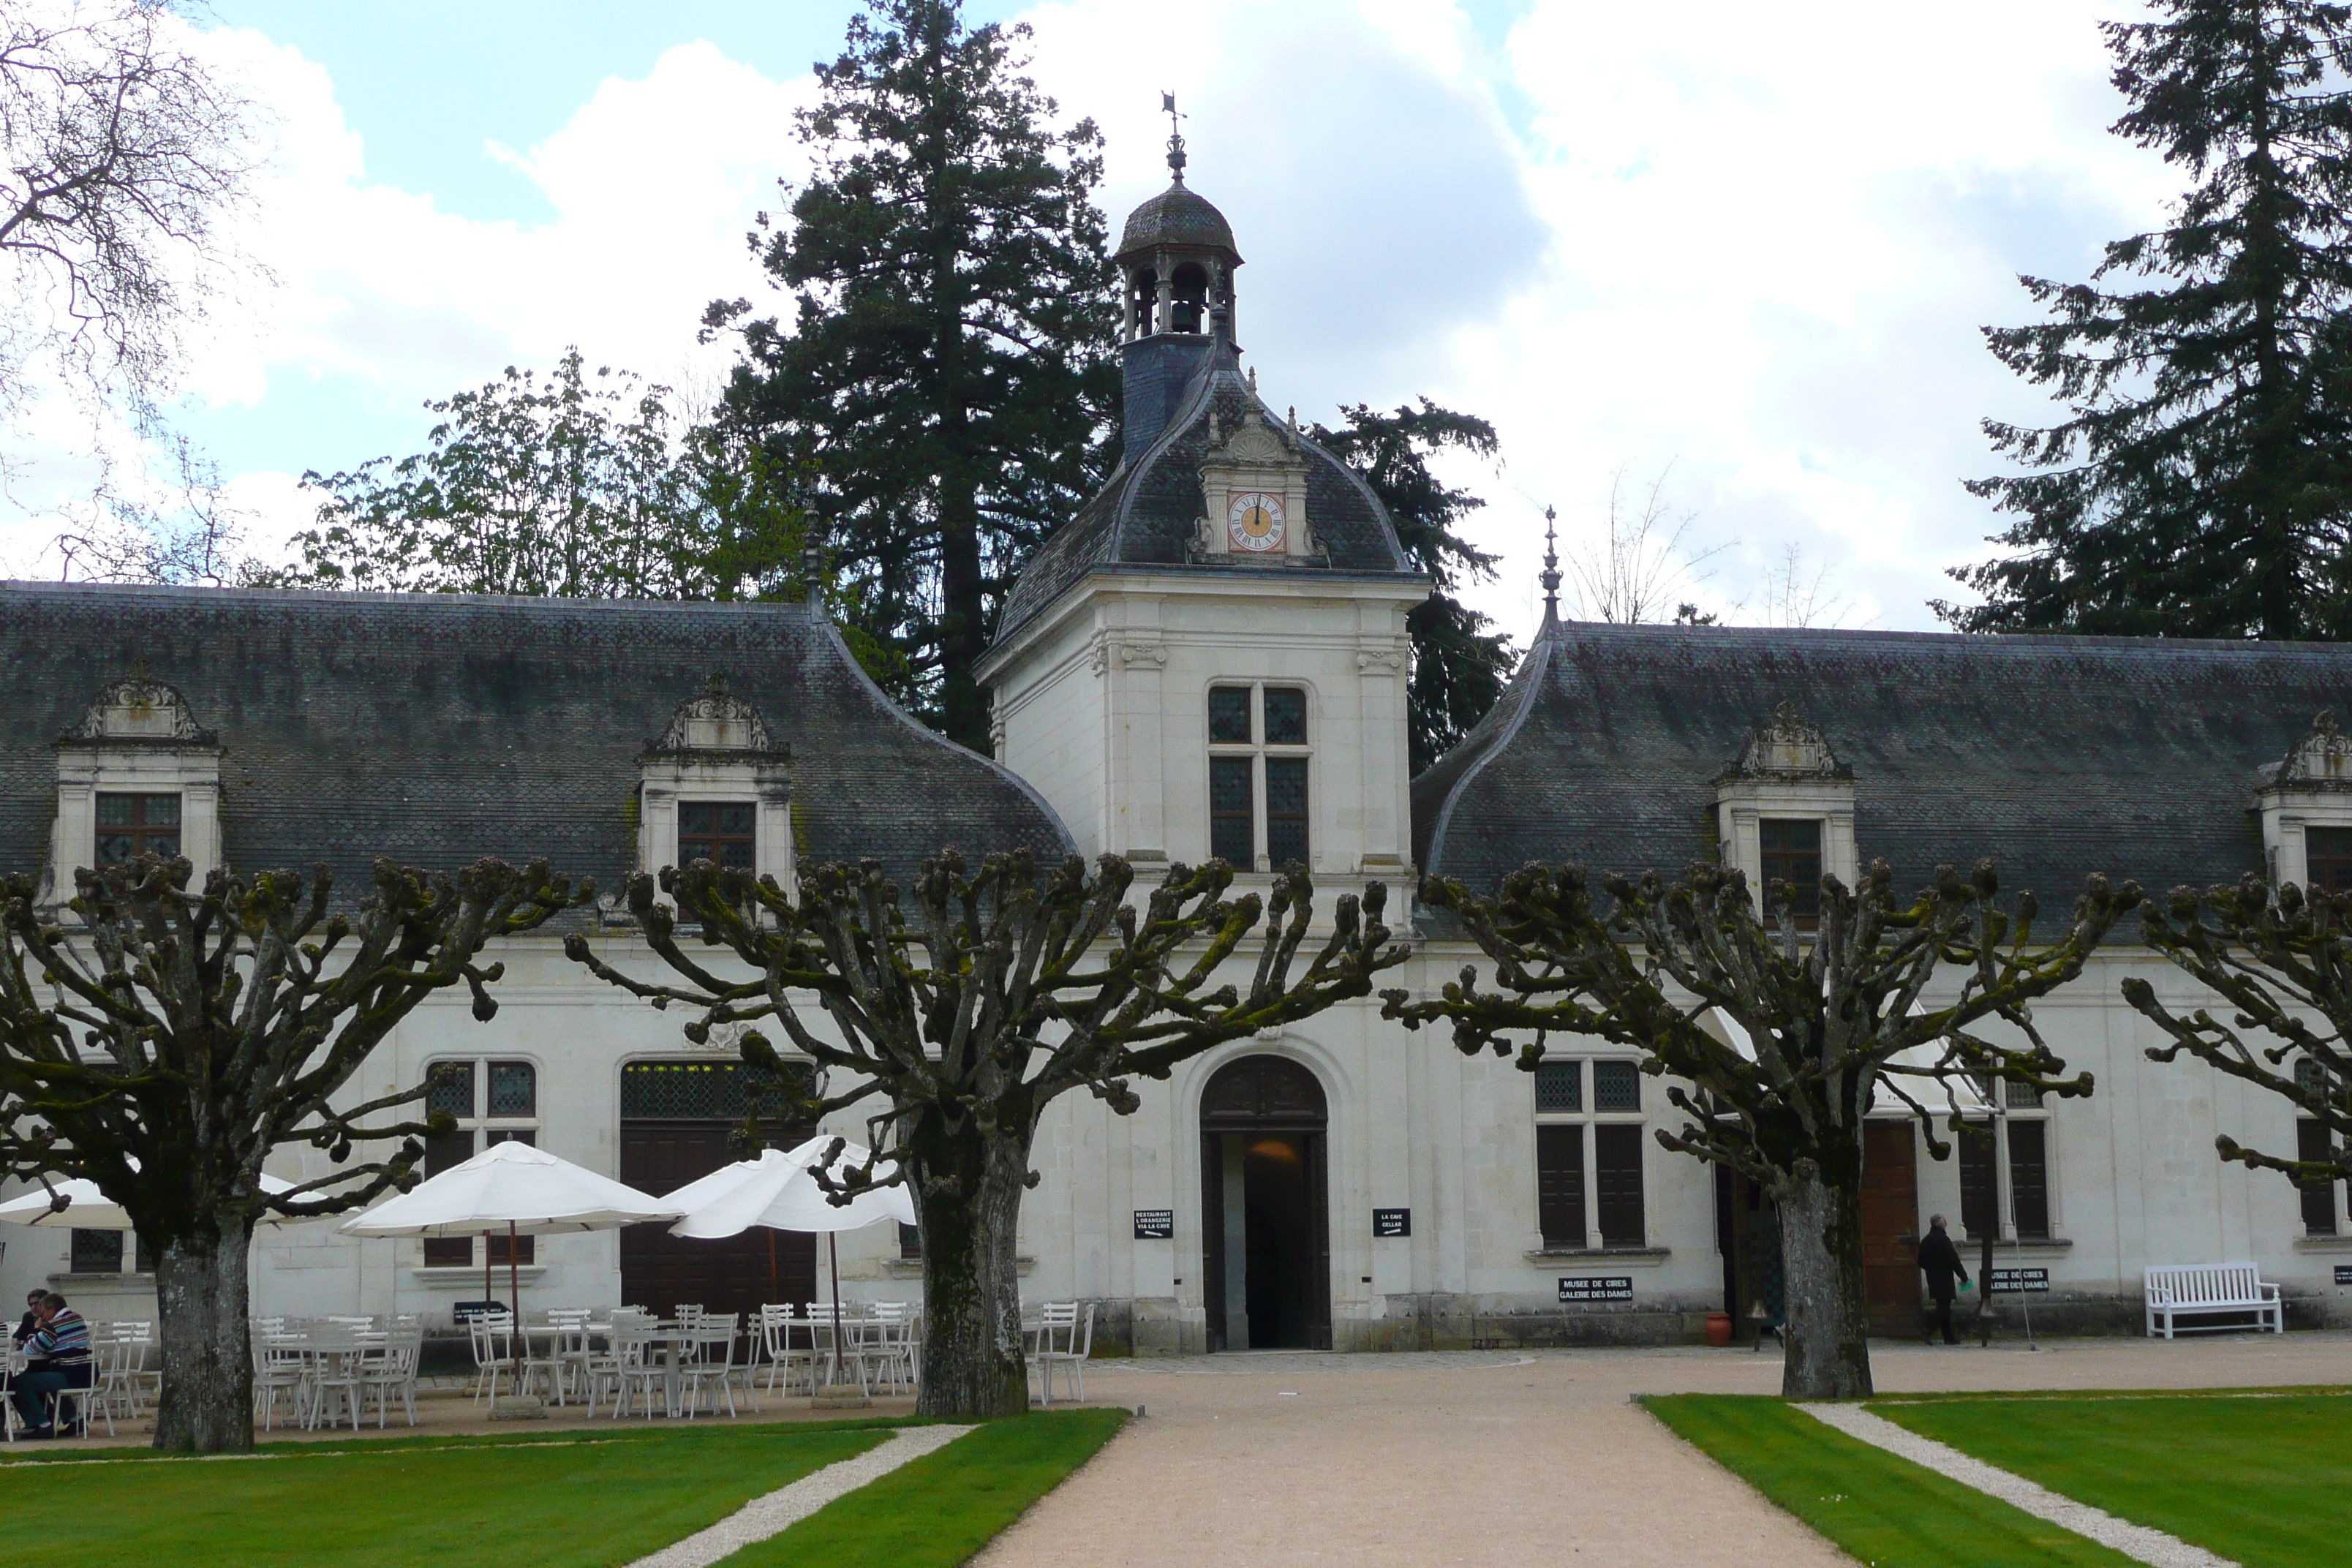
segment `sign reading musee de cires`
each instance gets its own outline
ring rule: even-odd
[[[1558,1281],[1558,1299],[1561,1301],[1631,1301],[1633,1298],[1632,1277],[1560,1277]]]
[[[1990,1293],[2047,1293],[2050,1289],[2048,1270],[2042,1268],[1997,1268],[1991,1271],[1989,1286]]]

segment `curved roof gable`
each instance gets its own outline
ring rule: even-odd
[[[1134,464],[1124,465],[1076,516],[1050,537],[1026,567],[1006,603],[997,633],[1000,641],[1038,615],[1091,571],[1119,568],[1184,569],[1205,573],[1330,572],[1409,575],[1414,574],[1384,508],[1362,479],[1325,448],[1301,436],[1297,446],[1307,463],[1307,511],[1310,534],[1321,554],[1312,562],[1293,561],[1279,568],[1201,557],[1192,548],[1205,503],[1199,468],[1211,445],[1211,413],[1221,430],[1233,431],[1249,408],[1272,426],[1283,421],[1247,384],[1232,346],[1219,342],[1194,372],[1165,431]]]
[[[830,625],[798,605],[667,603],[0,584],[0,677],[12,699],[0,708],[0,867],[29,870],[45,861],[57,784],[56,739],[82,722],[93,700],[128,673],[172,686],[223,746],[221,817],[226,858],[242,868],[331,863],[346,892],[365,889],[375,855],[427,867],[450,867],[488,853],[514,861],[538,855],[611,892],[635,861],[634,800],[642,756],[719,673],[731,702],[758,716],[770,744],[791,754],[793,828],[801,864],[875,857],[900,878],[948,843],[974,854],[1022,846],[1055,857],[1073,847],[1067,830],[1034,790],[1005,770],[919,726],[874,686]]]
[[[1670,874],[1715,853],[1714,784],[1764,716],[1791,700],[1853,771],[1856,839],[1864,859],[1886,858],[1901,882],[1923,884],[1937,866],[1994,858],[2006,886],[2070,899],[2091,872],[2134,878],[2150,889],[2225,882],[2263,866],[2262,842],[2248,809],[2263,767],[2284,755],[2323,710],[2352,707],[2352,647],[2036,636],[2002,637],[1554,623],[1546,627],[1493,713],[1412,784],[1416,858],[1423,868],[1490,894],[1508,872],[1531,860]]]

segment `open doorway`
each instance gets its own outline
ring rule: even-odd
[[[1210,1345],[1213,1350],[1329,1348],[1330,1341],[1327,1115],[1322,1089],[1308,1068],[1286,1058],[1254,1055],[1227,1064],[1210,1080],[1202,1105],[1204,1234]]]

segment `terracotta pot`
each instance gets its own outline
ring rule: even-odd
[[[1718,1348],[1725,1348],[1732,1345],[1734,1331],[1733,1319],[1728,1312],[1710,1312],[1706,1318],[1706,1335],[1710,1345]]]

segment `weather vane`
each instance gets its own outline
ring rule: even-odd
[[[1167,158],[1176,183],[1181,184],[1187,161],[1184,141],[1181,134],[1180,121],[1186,116],[1179,114],[1174,95],[1171,92],[1162,91],[1163,110],[1171,119],[1171,130]]]

